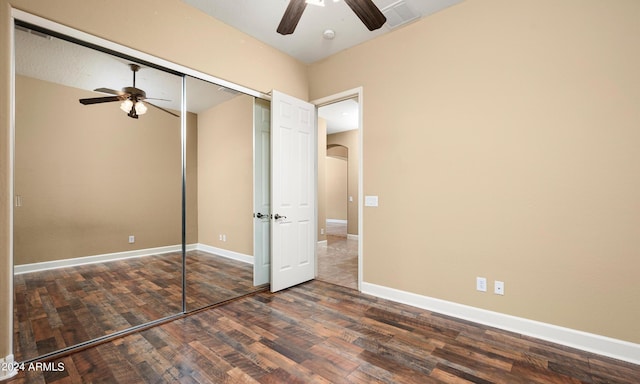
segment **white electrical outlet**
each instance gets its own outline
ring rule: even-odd
[[[224,242],[228,241],[227,240],[226,234],[223,234],[222,237],[222,241]]]
[[[131,244],[135,243],[135,237],[134,235],[130,235],[128,238],[128,242]]]
[[[494,284],[494,293],[498,295],[504,295],[504,282],[500,281],[495,281]]]
[[[324,228],[321,228],[320,231],[321,235],[324,235],[325,233],[325,232]]]
[[[219,240],[222,241],[223,237],[223,235],[221,234],[219,234]]]
[[[487,279],[483,277],[477,277],[476,280],[476,289],[477,291],[486,292],[487,290]]]

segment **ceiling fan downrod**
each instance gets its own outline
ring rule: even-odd
[[[136,64],[129,64],[130,67],[133,73],[133,88],[137,87],[136,86],[136,73],[140,68],[140,66]]]

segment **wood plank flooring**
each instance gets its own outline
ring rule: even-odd
[[[571,383],[640,383],[640,366],[635,365],[437,314],[362,294],[350,289],[316,280],[274,294],[262,292],[67,356],[56,361],[64,364],[64,370],[57,372],[21,372],[8,383],[224,383]]]
[[[16,275],[14,279],[14,353],[16,361],[23,361],[154,320],[182,312],[182,253],[171,253]],[[192,310],[223,301],[254,291],[252,265],[198,251],[192,251],[187,253],[187,309]]]

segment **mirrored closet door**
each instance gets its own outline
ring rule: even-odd
[[[268,202],[268,165],[255,161],[254,146],[269,148],[267,142],[255,144],[254,129],[256,116],[261,116],[260,129],[268,131],[269,102],[224,86],[121,53],[69,41],[65,36],[19,21],[15,30],[14,256],[14,360],[29,361],[99,339],[239,297],[269,287],[269,221],[254,217],[255,195]],[[254,280],[255,265],[265,270]]]
[[[23,27],[17,26],[15,33],[15,133],[14,284],[15,290],[14,353],[16,361],[23,361],[182,312],[182,178],[180,109],[183,77],[132,60],[118,57]]]
[[[265,288],[262,284],[254,285],[253,273],[254,255],[254,227],[253,206],[254,184],[253,176],[254,138],[254,97],[201,79],[186,76],[187,132],[187,209],[188,233],[194,233],[192,238],[197,238],[197,243],[188,242],[186,260],[186,310],[190,311],[229,300]]]

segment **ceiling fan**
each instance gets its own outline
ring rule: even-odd
[[[147,100],[158,100],[169,101],[165,99],[159,99],[147,98],[145,91],[137,88],[135,83],[136,73],[140,68],[140,66],[136,64],[128,64],[133,73],[133,85],[130,87],[125,87],[120,91],[107,88],[98,88],[93,91],[111,94],[115,96],[110,96],[90,98],[79,99],[79,102],[84,105],[95,104],[109,102],[122,101],[120,108],[130,117],[136,119],[147,111],[147,107],[142,101],[151,106],[177,117],[179,117],[179,115],[151,103]]]
[[[379,8],[374,4],[372,0],[344,0],[345,2],[360,19],[370,31],[378,29],[386,22],[386,18]],[[324,0],[290,0],[285,12],[277,29],[277,32],[283,35],[292,34],[296,27],[308,3],[319,5],[324,5]]]

